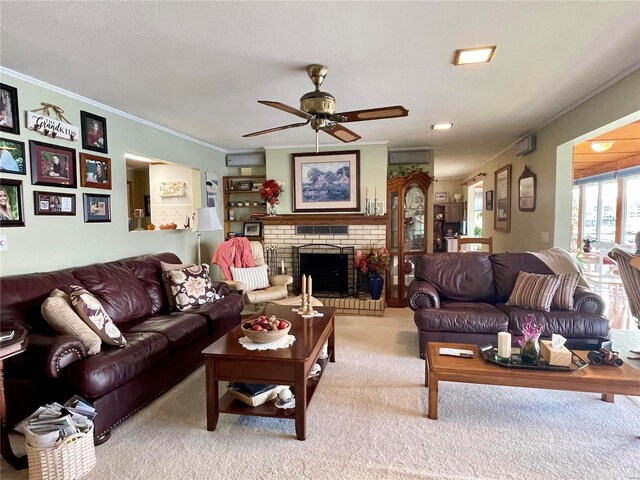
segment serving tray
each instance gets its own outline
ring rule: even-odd
[[[497,360],[497,347],[490,344],[485,345],[479,345],[479,351],[481,356],[484,360],[506,368],[554,371],[571,372],[579,370],[589,365],[571,350],[572,356],[572,362],[570,367],[550,365],[548,363],[545,359],[541,357],[537,365],[523,364],[521,360],[520,354],[512,354],[510,363],[504,363]]]

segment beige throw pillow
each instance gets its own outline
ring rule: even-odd
[[[518,275],[514,288],[506,305],[538,310],[545,311],[550,311],[551,303],[560,283],[559,277],[552,275],[544,275],[527,273],[521,271]]]
[[[69,295],[58,289],[54,289],[41,306],[41,311],[44,318],[51,327],[57,332],[61,334],[78,336],[85,346],[89,355],[94,355],[100,352],[102,341],[98,335],[92,331],[82,319],[77,315],[72,306]]]
[[[82,287],[71,285],[73,290],[70,296],[73,307],[79,316],[105,343],[116,346],[122,347],[126,345],[126,341],[119,329],[118,329],[100,303],[89,291]]]
[[[161,261],[161,268],[164,286],[170,310],[176,310],[176,304],[175,297],[172,291],[171,286],[171,282],[170,277],[168,273],[174,270],[179,270],[193,266],[195,264],[172,264]]]
[[[261,265],[261,266],[246,268],[242,268],[230,267],[233,280],[243,283],[248,291],[259,290],[270,286],[268,275],[268,265]]]

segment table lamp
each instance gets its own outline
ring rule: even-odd
[[[201,264],[201,232],[208,231],[219,231],[224,229],[220,222],[218,217],[216,207],[204,207],[196,209],[194,226],[193,230],[196,232],[198,240],[197,250],[198,256],[198,264]]]

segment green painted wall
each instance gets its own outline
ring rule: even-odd
[[[70,123],[80,127],[80,109],[107,118],[108,152],[107,157],[111,159],[112,177],[112,191],[79,187],[75,189],[31,185],[31,168],[27,168],[27,175],[2,174],[2,178],[16,179],[23,181],[23,199],[26,227],[2,228],[2,234],[7,236],[9,251],[0,252],[0,274],[7,275],[52,270],[97,262],[108,261],[141,254],[169,251],[176,253],[184,262],[196,260],[196,235],[190,231],[127,232],[127,177],[124,154],[128,152],[178,163],[202,170],[213,169],[221,176],[226,174],[224,153],[116,114],[2,72],[1,81],[17,88],[20,111],[21,134],[17,136],[3,133],[2,137],[24,141],[29,155],[29,139],[77,149],[77,154],[82,151],[81,142],[48,138],[24,127],[24,111],[37,109],[43,101],[60,106]],[[34,216],[34,190],[57,191],[76,194],[76,217]],[[112,205],[112,223],[84,223],[82,193],[110,193]],[[210,259],[218,242],[222,241],[222,232],[209,232],[202,235],[204,261]],[[204,188],[200,194],[204,206]],[[217,211],[222,219],[222,210],[220,206]],[[222,201],[222,191],[218,197]]]
[[[386,182],[388,157],[386,144],[377,144],[373,145],[345,146],[333,146],[321,147],[320,152],[360,150],[360,193],[361,213],[365,208],[365,187],[368,187],[369,201],[373,200],[375,190],[377,189],[378,200],[384,200],[386,209]],[[299,153],[314,152],[316,148],[285,148],[283,149],[266,149],[266,173],[267,179],[273,179],[286,183],[285,192],[280,198],[280,203],[277,208],[280,214],[292,214],[292,200],[293,196],[291,158],[291,153]]]
[[[537,132],[537,149],[530,154],[518,157],[510,150],[484,165],[468,177],[480,172],[488,173],[483,179],[485,190],[495,190],[494,172],[506,165],[512,164],[511,193],[511,233],[495,232],[493,226],[495,210],[483,212],[483,234],[494,238],[494,252],[540,250],[555,246],[568,249],[570,241],[571,183],[572,146],[615,127],[640,118],[640,69],[635,71],[552,122]],[[518,178],[522,173],[526,164],[537,176],[537,203],[535,212],[520,212],[517,206]],[[549,242],[541,242],[541,232],[549,232]]]

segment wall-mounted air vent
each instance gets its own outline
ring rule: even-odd
[[[341,226],[315,225],[297,225],[296,228],[296,234],[299,235],[348,235],[349,231],[347,225]]]

